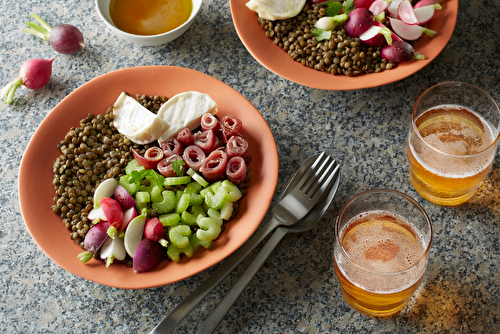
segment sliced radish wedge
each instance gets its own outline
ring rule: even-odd
[[[111,197],[114,193],[116,187],[118,186],[119,182],[117,179],[111,178],[105,180],[99,184],[95,191],[94,196],[94,208],[99,208],[100,206],[101,199],[104,197]]]
[[[428,5],[430,6],[425,6],[418,8],[414,9],[414,12],[417,19],[419,25],[425,24],[426,23],[430,21],[434,15],[436,7],[437,6],[440,10],[441,6],[439,5]]]
[[[405,23],[410,25],[414,25],[419,24],[418,20],[414,12],[411,2],[408,0],[403,0],[398,7],[398,13],[399,19],[403,21]]]
[[[129,223],[127,228],[125,232],[124,240],[124,244],[126,252],[128,253],[131,258],[134,258],[135,252],[143,237],[144,230],[146,219],[147,218],[146,214],[141,214],[135,218]]]
[[[136,207],[132,207],[123,211],[123,222],[120,228],[120,231],[125,231],[127,228],[129,224],[134,218],[138,216],[137,210],[134,208]]]
[[[388,44],[392,44],[392,39],[391,35],[392,33],[389,29],[385,27],[383,28],[379,26],[373,25],[372,27],[358,37],[366,44],[372,46],[382,46]]]
[[[392,0],[387,10],[391,16],[391,17],[395,18],[399,18],[398,13],[398,8],[399,4],[404,0]]]
[[[421,0],[415,4],[414,9],[429,5],[439,4],[442,0]]]
[[[390,37],[391,35],[392,42],[397,41],[402,41],[404,40],[392,31]],[[387,28],[387,26],[386,26],[380,22],[375,20],[374,25],[379,27],[382,28]]]
[[[424,33],[432,37],[436,34],[436,31],[422,27],[418,25],[409,25],[398,19],[390,18],[390,23],[393,30],[397,35],[405,40],[416,40],[421,37]]]
[[[389,0],[375,0],[370,6],[369,10],[375,15],[373,16],[377,16],[383,13],[388,7],[391,1]]]
[[[93,221],[97,220],[100,221],[106,221],[106,218],[102,209],[102,208],[98,207],[100,208],[95,208],[90,211],[87,218]]]

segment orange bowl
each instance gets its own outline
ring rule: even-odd
[[[257,14],[246,7],[247,0],[230,0],[230,6],[233,22],[240,39],[252,56],[267,69],[280,76],[296,83],[313,88],[328,90],[350,90],[376,87],[401,80],[415,73],[427,65],[438,56],[450,39],[455,27],[458,11],[458,0],[447,0],[442,2],[442,9],[437,11],[435,15],[428,24],[428,28],[438,32],[433,38],[425,34],[416,44],[414,50],[426,56],[426,60],[418,60],[401,63],[395,69],[350,77],[343,75],[333,75],[304,66],[300,63],[295,61],[282,49],[273,43],[272,39],[266,37],[264,29],[260,27]]]
[[[161,286],[181,280],[210,267],[227,257],[242,245],[254,232],[264,217],[271,202],[276,188],[278,175],[278,157],[276,145],[272,133],[264,119],[251,103],[235,90],[220,81],[205,74],[185,68],[165,66],[151,66],[130,68],[107,73],[92,80],[83,85],[70,94],[53,109],[42,122],[30,141],[22,160],[19,175],[19,195],[22,214],[30,234],[42,250],[56,263],[64,269],[76,275],[104,285],[127,289],[137,289]],[[164,260],[154,271],[138,274],[124,264],[113,264],[107,269],[102,261],[93,259],[83,265],[76,257],[83,249],[68,237],[70,233],[63,224],[61,217],[52,212],[54,192],[52,164],[61,153],[56,147],[71,127],[79,126],[79,121],[90,113],[97,114],[106,112],[107,108],[113,104],[121,92],[126,92],[133,96],[137,94],[157,95],[170,97],[183,91],[198,91],[210,95],[217,103],[220,117],[227,114],[236,115],[243,123],[243,132],[249,143],[249,154],[252,158],[249,167],[253,173],[247,194],[240,202],[238,215],[226,224],[226,228],[215,242],[210,250],[201,249],[191,258],[184,258],[178,263]]]

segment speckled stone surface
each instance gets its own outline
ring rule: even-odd
[[[25,227],[18,202],[18,169],[24,150],[40,122],[64,97],[89,80],[107,72],[133,66],[166,64],[191,68],[212,76],[230,85],[247,98],[263,115],[275,136],[280,158],[278,194],[305,157],[317,150],[329,151],[342,162],[343,180],[332,205],[318,224],[310,232],[286,235],[218,327],[217,333],[500,333],[500,157],[496,158],[492,172],[482,185],[477,196],[464,206],[453,208],[441,207],[425,201],[413,190],[408,177],[408,165],[405,155],[405,141],[413,102],[421,92],[432,84],[449,80],[466,81],[484,88],[500,101],[500,2],[487,0],[460,1],[457,26],[449,43],[441,54],[427,67],[406,79],[377,88],[342,92],[316,90],[298,85],[276,75],[261,66],[249,53],[239,39],[232,24],[229,3],[222,0],[205,1],[199,16],[186,34],[172,43],[157,47],[141,47],[118,39],[99,20],[92,0],[13,1],[0,1],[0,83],[4,85],[15,78],[22,63],[30,58],[46,58],[55,54],[47,44],[23,32],[24,23],[33,10],[52,24],[72,23],[84,32],[86,48],[77,55],[58,55],[51,80],[44,88],[35,91],[19,88],[12,106],[0,103],[0,325],[1,333],[148,333],[170,311],[213,272],[213,268],[175,284],[146,290],[122,290],[103,286],[68,273],[55,264],[38,248]],[[362,315],[350,308],[342,298],[332,264],[333,222],[341,207],[350,198],[361,191],[380,187],[393,188],[408,194],[422,204],[434,223],[434,238],[426,279],[407,308],[397,316],[387,319],[377,319]],[[193,333],[245,268],[242,264],[176,329],[175,333]]]

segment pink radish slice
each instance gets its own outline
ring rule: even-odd
[[[401,41],[404,40],[392,31],[390,37],[391,35],[392,42],[397,41]],[[379,21],[376,21],[375,20],[374,25],[379,27],[382,28],[388,28],[384,24]]]
[[[392,43],[391,32],[388,28],[382,28],[378,26],[374,25],[372,27],[358,37],[366,44],[372,46],[381,46]]]
[[[434,15],[435,10],[435,6],[433,5],[428,5],[430,6],[425,6],[418,8],[414,9],[414,12],[419,25],[425,24],[426,23],[430,21]]]
[[[123,211],[119,203],[115,200],[111,198],[107,197],[103,197],[100,202],[103,213],[110,225],[117,229],[122,225],[123,221]]]
[[[439,4],[442,0],[421,0],[415,4],[414,9],[429,5]]]
[[[398,10],[399,4],[404,0],[393,0],[389,5],[389,6],[387,9],[387,10],[391,16],[395,18],[399,18],[398,14]]]
[[[400,20],[391,18],[389,19],[393,30],[397,35],[405,40],[416,40],[421,37],[423,33],[424,33],[432,37],[436,34],[436,31],[431,30],[417,25],[409,25]]]
[[[138,215],[137,211],[134,206],[130,208],[123,211],[123,222],[121,227],[120,228],[121,231],[125,231],[130,222]]]
[[[374,14],[372,15],[377,16],[379,15],[387,9],[390,3],[390,1],[384,0],[376,0],[370,5],[369,10]]]
[[[415,25],[419,23],[415,14],[412,6],[410,1],[408,0],[403,0],[398,7],[398,13],[399,19],[406,23],[407,24],[411,25]]]

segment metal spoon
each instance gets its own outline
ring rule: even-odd
[[[236,251],[208,278],[187,297],[166,317],[150,332],[150,334],[169,333],[198,305],[201,300],[231,272],[263,239],[277,227],[283,225],[284,222],[276,219],[271,219],[259,229]],[[338,186],[338,180],[333,182],[331,188],[324,192],[318,203],[298,224],[304,220],[315,223],[320,219],[332,200]],[[294,189],[305,174],[307,173],[322,154],[316,153],[307,159],[291,179],[280,197],[280,201],[290,193]]]
[[[226,295],[203,323],[196,334],[207,334],[213,332],[237,299],[247,286],[274,249],[285,235],[289,232],[293,232],[297,233],[306,231],[312,228],[319,220],[329,206],[338,188],[340,180],[340,166],[337,164],[338,174],[336,179],[329,190],[325,192],[322,199],[316,205],[301,221],[291,226],[279,226],[241,276],[231,288]]]

